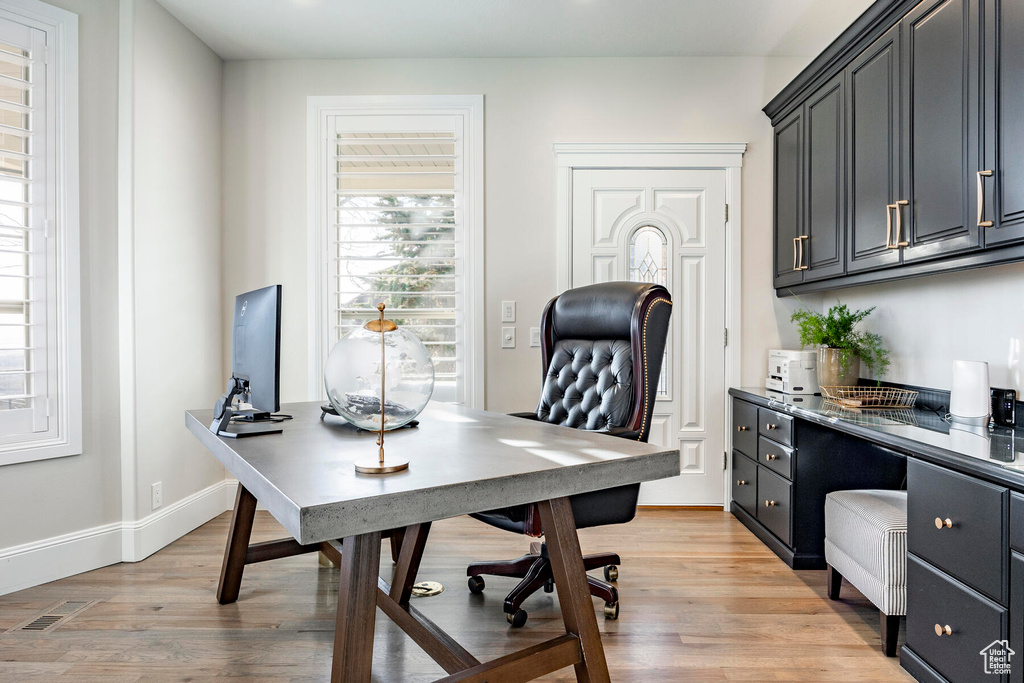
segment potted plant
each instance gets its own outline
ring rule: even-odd
[[[855,327],[874,311],[875,307],[853,311],[837,300],[836,305],[829,308],[827,314],[817,313],[805,308],[795,311],[790,318],[799,325],[801,346],[818,346],[817,374],[819,386],[857,386],[861,363],[867,366],[876,377],[883,375],[890,365],[889,350],[884,347],[882,337],[875,333],[856,331]]]

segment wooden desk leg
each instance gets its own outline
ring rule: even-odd
[[[392,581],[390,596],[394,601],[404,606],[408,604],[420,565],[431,523],[428,522],[414,525],[401,530],[400,552]]]
[[[539,503],[539,509],[552,567],[556,590],[565,626],[568,633],[578,636],[583,654],[583,661],[575,665],[577,681],[584,683],[608,683],[610,679],[585,570],[569,498],[559,498]]]
[[[238,596],[254,519],[257,502],[254,496],[239,483],[222,566],[217,593],[217,599],[220,604],[227,604],[235,602]]]
[[[332,671],[331,679],[333,683],[366,683],[370,682],[372,660],[381,545],[381,532],[374,532],[344,539],[340,545],[341,561]]]

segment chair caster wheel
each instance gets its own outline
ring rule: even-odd
[[[471,576],[468,580],[468,588],[472,594],[479,594],[483,592],[485,585],[483,578],[479,576]]]
[[[605,603],[604,610],[604,615],[606,620],[617,620],[619,615],[619,602],[614,602],[612,603]]]
[[[553,580],[549,580],[544,584],[543,589],[545,593],[552,593],[554,590],[554,584]]]
[[[611,582],[616,582],[618,578],[619,574],[618,567],[615,565],[609,565],[604,568],[604,576],[606,581]]]
[[[512,628],[520,628],[524,626],[528,618],[528,613],[520,609],[513,614],[506,613],[506,619]]]

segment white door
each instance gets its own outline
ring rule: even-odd
[[[612,169],[572,171],[572,287],[618,279],[663,283],[673,296],[673,309],[664,362],[651,424],[650,442],[680,448],[682,474],[675,478],[642,484],[639,502],[649,505],[722,505],[725,497],[723,476],[725,381],[725,170]]]

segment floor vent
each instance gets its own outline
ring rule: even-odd
[[[46,633],[52,631],[81,613],[86,609],[99,602],[98,600],[86,601],[79,601],[65,600],[52,605],[41,613],[26,620],[8,630],[6,634],[21,633]]]

